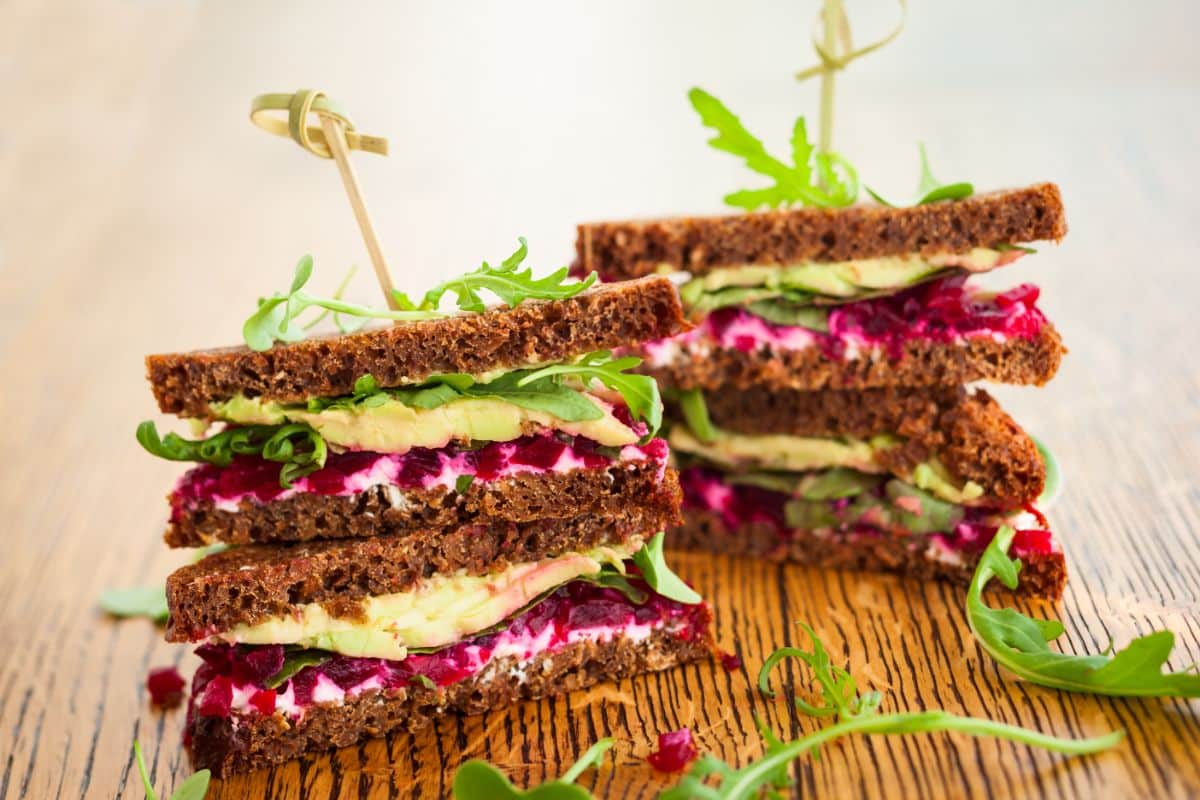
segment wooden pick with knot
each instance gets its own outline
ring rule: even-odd
[[[384,155],[388,152],[387,139],[360,134],[342,110],[320,90],[303,89],[293,94],[262,94],[252,100],[250,118],[255,125],[268,132],[290,138],[311,154],[336,161],[350,203],[364,240],[387,305],[392,310],[399,309],[393,294],[394,288],[383,251],[357,181],[357,177],[348,155],[351,149]],[[309,125],[309,114],[316,114],[320,127]],[[273,112],[286,112],[286,119]]]

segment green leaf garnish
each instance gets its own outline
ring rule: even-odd
[[[197,772],[185,779],[171,796],[170,800],[204,800],[211,778],[211,772],[205,769]],[[146,800],[157,800],[157,795],[150,780],[139,741],[135,740],[133,746],[136,764],[143,784]]]
[[[641,364],[641,359],[636,357],[613,358],[610,351],[597,351],[584,356],[574,363],[553,365],[532,371],[517,380],[517,386],[525,387],[552,377],[560,380],[567,377],[575,378],[586,384],[596,381],[611,390],[619,393],[635,419],[645,422],[649,428],[648,437],[657,432],[662,422],[662,402],[657,382],[649,376],[626,372]]]
[[[463,494],[468,491],[474,481],[475,475],[459,475],[455,481],[455,489],[458,494]]]
[[[717,438],[717,430],[711,421],[703,393],[698,389],[693,389],[678,392],[678,402],[686,424],[691,431],[701,442],[710,443]]]
[[[279,671],[263,682],[264,688],[275,689],[281,686],[297,673],[306,667],[321,665],[333,658],[334,654],[326,651],[294,647],[288,647],[285,651],[284,662]]]
[[[485,383],[476,383],[470,374],[450,374],[432,376],[418,386],[381,389],[370,375],[357,379],[353,396],[337,398],[312,398],[306,405],[307,410],[315,413],[329,409],[353,409],[360,406],[370,407],[386,401],[389,397],[411,407],[429,410],[463,398],[492,399],[546,413],[568,422],[595,420],[604,417],[604,411],[580,390],[566,383],[566,379],[574,379],[586,389],[593,380],[620,394],[635,418],[646,422],[652,435],[662,423],[662,406],[656,382],[651,377],[625,372],[641,364],[641,360],[634,357],[614,358],[609,351],[598,351],[581,357],[576,363],[512,371]]]
[[[983,602],[982,593],[991,578],[998,578],[1008,589],[1017,589],[1021,562],[1006,555],[1016,532],[1006,525],[999,530],[979,561],[968,592],[966,606],[969,625],[979,645],[1002,666],[1028,682],[1067,691],[1126,697],[1200,697],[1200,676],[1195,667],[1179,672],[1163,672],[1175,642],[1174,633],[1168,630],[1157,631],[1137,638],[1113,655],[1071,655],[1050,650],[1049,643],[1065,631],[1060,621],[1035,619],[1009,608],[992,609]]]
[[[835,153],[818,153],[808,139],[804,117],[798,118],[794,124],[791,145],[792,165],[787,164],[770,155],[761,141],[747,131],[738,117],[716,98],[699,88],[692,88],[687,96],[704,124],[718,134],[708,141],[712,147],[743,159],[750,169],[772,179],[774,183],[768,188],[738,191],[723,198],[727,204],[750,211],[765,205],[772,208],[798,203],[806,206],[825,207],[841,207],[851,205],[858,197],[859,185],[857,172],[847,160]]]
[[[974,192],[973,184],[966,182],[959,182],[948,184],[942,184],[933,176],[924,144],[920,142],[919,146],[920,162],[920,173],[917,191],[917,200],[912,204],[917,206],[944,200],[960,200],[971,196]],[[894,204],[890,203],[869,187],[865,187],[869,195],[882,205],[890,207],[898,207]]]
[[[808,625],[803,625],[813,644],[812,652],[795,647],[781,648],[769,656],[758,676],[758,687],[770,697],[769,673],[783,658],[798,658],[812,669],[821,690],[823,705],[813,705],[797,697],[792,700],[802,713],[819,717],[837,717],[837,723],[788,743],[781,741],[759,719],[755,720],[764,739],[766,752],[762,758],[738,769],[709,754],[697,761],[677,785],[659,795],[659,800],[747,800],[766,788],[783,789],[790,785],[787,767],[792,760],[815,751],[822,745],[849,734],[882,734],[889,735],[953,731],[975,736],[995,737],[1070,755],[1092,754],[1112,748],[1123,739],[1124,731],[1117,730],[1103,736],[1083,739],[1064,739],[989,720],[955,715],[941,710],[879,714],[880,695],[875,692],[859,695],[854,680],[845,669],[833,665],[823,644]],[[715,786],[707,780],[714,777],[720,781]]]
[[[592,793],[573,783],[585,770],[601,766],[605,754],[614,744],[613,738],[604,738],[592,745],[567,771],[562,777],[525,790],[518,789],[493,765],[478,759],[473,759],[461,765],[455,773],[452,790],[455,800],[590,800]]]
[[[528,299],[562,300],[575,296],[593,285],[599,276],[594,272],[581,281],[567,282],[568,268],[564,267],[541,279],[534,279],[531,267],[519,272],[517,268],[528,254],[526,239],[519,237],[519,248],[497,267],[493,267],[485,261],[480,268],[445,282],[427,291],[420,303],[415,303],[404,293],[393,291],[398,307],[416,312],[438,310],[445,293],[455,294],[458,309],[478,313],[487,309],[479,292],[488,291],[512,308]]]
[[[436,683],[432,679],[425,675],[421,674],[416,674],[411,677],[410,682],[417,684],[427,689],[435,690],[438,688]]]
[[[164,586],[159,585],[105,590],[100,595],[99,604],[104,611],[116,617],[145,617],[157,623],[165,622],[169,615]]]
[[[681,603],[692,605],[702,602],[701,596],[690,587],[667,566],[663,552],[664,533],[659,532],[646,543],[632,558],[641,571],[644,580],[658,594]]]
[[[1003,243],[995,245],[994,249],[1000,252],[1013,251],[1019,251],[1028,254],[1036,254],[1037,250],[1031,247],[1006,243]]]
[[[281,425],[253,425],[230,427],[203,440],[187,440],[171,432],[160,438],[154,422],[146,421],[139,424],[136,434],[137,441],[151,454],[168,460],[208,463],[218,466],[228,466],[235,455],[258,455],[267,460],[281,463],[280,483],[283,488],[290,488],[294,481],[323,467],[327,456],[326,442],[320,434],[306,424],[296,423]]]
[[[287,293],[277,293],[268,298],[260,299],[257,310],[243,324],[243,337],[247,346],[256,351],[269,350],[276,341],[293,342],[303,339],[310,324],[301,324],[297,318],[310,307],[322,308],[326,312],[335,312],[335,320],[340,314],[365,319],[371,318],[410,321],[435,318],[441,316],[435,311],[407,309],[397,311],[378,309],[346,302],[337,297],[325,298],[304,292],[303,288],[311,277],[313,266],[312,255],[305,254],[297,263],[292,283]],[[348,331],[339,323],[344,333]]]

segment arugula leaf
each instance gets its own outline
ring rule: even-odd
[[[919,143],[920,171],[917,193],[917,199],[912,205],[917,206],[944,200],[962,200],[974,194],[973,184],[966,182],[959,182],[948,184],[942,184],[933,176],[928,159],[924,143]],[[894,204],[890,203],[869,187],[865,187],[869,195],[882,205],[890,207],[899,207]]]
[[[301,670],[310,666],[317,666],[325,663],[332,659],[334,654],[326,651],[304,648],[287,648],[285,652],[283,664],[278,672],[263,681],[264,688],[275,689],[281,686]]]
[[[406,321],[429,319],[441,316],[435,311],[407,309],[398,311],[376,309],[343,301],[339,297],[325,298],[303,292],[303,288],[311,277],[313,266],[312,255],[305,254],[297,263],[291,285],[287,293],[278,293],[259,300],[258,309],[243,323],[243,338],[248,347],[256,351],[269,350],[276,341],[295,342],[304,338],[306,328],[312,325],[299,323],[297,317],[311,306],[335,312],[335,319],[341,320],[337,315],[346,315],[366,319],[373,318]],[[339,327],[348,332],[340,321]]]
[[[649,376],[625,372],[641,364],[641,359],[636,357],[613,358],[610,351],[597,351],[581,357],[576,363],[552,365],[526,373],[517,380],[517,386],[525,387],[551,377],[557,378],[573,377],[586,384],[593,380],[620,394],[633,417],[645,422],[649,429],[647,438],[654,435],[662,425],[662,402],[657,382]]]
[[[1009,589],[1017,588],[1020,559],[1010,559],[1007,553],[1016,532],[1006,525],[999,530],[979,561],[967,595],[966,608],[970,628],[981,647],[1001,665],[1024,680],[1043,686],[1068,691],[1124,697],[1200,697],[1200,674],[1193,667],[1180,672],[1163,672],[1176,640],[1170,630],[1157,631],[1137,638],[1113,655],[1071,655],[1052,651],[1048,644],[1065,631],[1059,621],[1034,619],[1010,608],[992,609],[983,602],[982,593],[991,578],[997,578]]]
[[[710,443],[717,438],[718,433],[710,418],[703,393],[698,389],[693,389],[678,392],[678,402],[686,424],[691,431],[701,442]]]
[[[592,793],[573,783],[585,770],[601,766],[605,754],[614,744],[613,738],[604,738],[594,744],[559,778],[526,790],[517,789],[495,766],[478,759],[473,759],[461,765],[455,773],[452,790],[455,800],[590,800]]]
[[[426,292],[420,303],[415,303],[404,293],[393,291],[393,295],[400,308],[413,311],[436,311],[446,293],[454,293],[458,309],[478,313],[485,311],[486,307],[480,294],[481,290],[489,292],[513,308],[528,299],[542,299],[557,300],[570,298],[592,286],[599,277],[595,271],[579,282],[566,282],[569,270],[565,266],[541,279],[533,279],[531,267],[517,272],[517,268],[528,254],[526,239],[519,236],[519,248],[496,268],[484,261],[479,269],[442,283]]]
[[[847,670],[833,665],[823,645],[810,626],[802,623],[813,644],[812,652],[794,647],[782,648],[771,654],[759,672],[758,687],[770,697],[769,674],[772,668],[785,658],[798,658],[812,669],[821,689],[823,705],[813,705],[793,696],[793,702],[802,713],[820,717],[838,717],[837,723],[791,742],[783,742],[756,717],[756,723],[765,742],[765,753],[762,758],[740,768],[735,768],[711,755],[703,757],[678,784],[660,795],[660,800],[747,800],[768,786],[781,790],[792,784],[786,768],[793,759],[817,750],[822,745],[852,733],[893,735],[953,731],[975,736],[991,736],[1070,755],[1082,755],[1100,752],[1116,746],[1125,736],[1121,729],[1099,737],[1080,739],[1065,739],[990,720],[958,716],[942,710],[879,714],[880,695],[875,691],[859,696],[854,680]],[[714,775],[720,779],[716,787],[706,781]]]
[[[808,635],[813,645],[812,652],[796,647],[782,647],[770,654],[760,669],[757,681],[758,688],[768,697],[775,698],[775,693],[769,686],[770,671],[786,658],[798,658],[811,668],[820,686],[824,705],[816,706],[808,703],[797,696],[792,699],[798,710],[810,716],[850,718],[873,713],[877,710],[883,697],[878,691],[859,696],[855,679],[843,668],[833,665],[822,642],[807,623],[799,623]]]
[[[1036,254],[1037,250],[1031,247],[1006,243],[1002,243],[995,245],[994,249],[1001,252],[1012,251],[1019,251],[1028,254]]]
[[[701,596],[690,587],[667,566],[663,553],[664,532],[659,532],[646,543],[632,558],[639,568],[646,583],[660,595],[685,604],[694,605],[702,602]]]
[[[158,585],[105,590],[100,595],[99,604],[104,611],[111,615],[119,617],[145,617],[157,623],[165,622],[169,615],[164,586]]]
[[[410,682],[417,684],[427,689],[435,690],[437,689],[437,685],[432,679],[425,675],[421,674],[415,674],[411,677]]]
[[[747,167],[773,180],[773,185],[764,189],[744,190],[727,195],[724,200],[727,204],[750,211],[764,205],[772,208],[795,203],[819,207],[839,207],[851,205],[857,197],[859,188],[857,172],[847,160],[835,153],[817,153],[809,141],[804,118],[798,118],[794,124],[791,141],[792,164],[788,165],[768,153],[762,142],[747,131],[737,116],[715,97],[699,88],[692,88],[687,96],[704,124],[718,133],[709,142],[710,146],[743,159]]]
[[[230,427],[203,440],[187,440],[171,432],[160,439],[154,421],[143,421],[137,428],[136,439],[150,454],[169,460],[209,463],[218,466],[228,466],[235,455],[258,455],[265,459],[282,463],[280,481],[282,488],[290,488],[294,481],[323,467],[327,456],[327,446],[323,437],[308,425],[300,423],[280,425],[253,425]]]
[[[457,477],[455,481],[455,489],[458,494],[463,494],[467,492],[474,481],[475,475],[465,474]]]
[[[211,778],[210,770],[205,769],[197,772],[185,779],[171,796],[170,800],[204,800]],[[139,740],[134,740],[133,749],[136,763],[144,789],[146,800],[157,800],[157,795],[150,780]]]

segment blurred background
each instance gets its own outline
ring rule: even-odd
[[[329,292],[350,263],[362,266],[351,297],[377,303],[368,260],[333,165],[252,127],[246,115],[253,94],[316,86],[341,102],[361,131],[390,138],[391,156],[353,156],[399,285],[415,289],[511,252],[519,234],[531,241],[531,263],[543,270],[571,261],[576,221],[722,211],[723,194],[758,183],[735,159],[713,150],[684,93],[695,84],[721,97],[769,146],[783,151],[796,114],[817,115],[817,81],[798,85],[791,73],[815,62],[809,36],[819,3],[750,1],[378,3],[6,0],[0,11],[0,296],[0,349],[37,347],[47,325],[69,324],[104,332],[102,347],[121,353],[119,381],[140,382],[144,352],[233,343],[257,296],[285,287],[297,257],[309,251],[317,258],[313,288]],[[888,196],[908,197],[917,178],[917,141],[926,141],[938,177],[994,188],[1048,179],[1062,183],[1072,232],[1061,248],[1049,247],[999,277],[1005,283],[1037,278],[1046,307],[1076,351],[1047,395],[1013,410],[1049,414],[1048,397],[1077,401],[1087,376],[1103,387],[1108,372],[1166,348],[1193,365],[1195,292],[1180,292],[1193,272],[1191,231],[1197,217],[1200,113],[1200,5],[1186,0],[1128,2],[913,0],[906,30],[894,44],[855,63],[838,81],[834,146],[855,162],[864,181]],[[875,39],[894,24],[900,7],[890,0],[848,0],[856,42]],[[1119,378],[1137,392],[1155,392],[1155,376],[1126,371]]]

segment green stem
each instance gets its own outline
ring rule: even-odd
[[[899,713],[855,718],[835,724],[792,742],[742,770],[721,784],[721,797],[730,800],[742,800],[752,797],[771,777],[775,772],[796,758],[826,743],[851,733],[889,735],[944,731],[954,731],[976,736],[991,736],[1070,755],[1083,755],[1101,752],[1117,745],[1124,736],[1124,731],[1118,730],[1102,736],[1084,739],[1064,739],[997,722],[959,716],[942,711]]]
[[[833,118],[834,114],[834,96],[836,69],[827,65],[821,76],[819,135],[819,152],[828,153],[832,151]],[[836,54],[838,45],[838,28],[843,13],[841,0],[825,0],[823,16],[823,46],[828,54]]]

